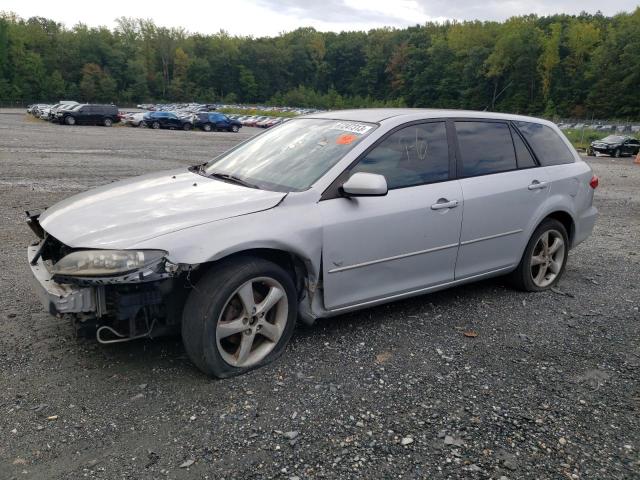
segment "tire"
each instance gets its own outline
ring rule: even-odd
[[[621,156],[621,152],[620,148],[616,148],[614,151],[612,156],[615,158],[620,158]]]
[[[154,121],[151,126],[153,130],[154,129],[160,129],[160,123],[156,121]]]
[[[595,154],[594,150],[592,148],[588,148],[586,154],[587,152],[587,156],[594,156]]]
[[[565,271],[569,248],[568,234],[563,224],[554,219],[547,218],[536,228],[529,241],[519,264],[516,270],[510,274],[510,281],[519,290],[534,292],[548,290],[557,284]],[[552,254],[551,261],[546,264],[533,265],[535,257],[537,262],[546,257],[541,251],[539,243],[545,233],[549,233],[549,242],[552,238],[561,238],[562,246]],[[546,273],[539,276],[543,267]],[[558,269],[557,261],[562,262]],[[555,273],[553,266],[557,266]],[[534,272],[537,274],[535,279]]]
[[[206,132],[210,132],[214,129],[212,129],[212,125],[209,123],[207,123],[202,126],[202,130]]]
[[[183,310],[182,327],[183,344],[190,359],[202,371],[210,377],[225,378],[238,375],[273,362],[282,354],[293,333],[297,316],[297,298],[295,286],[291,277],[283,268],[274,263],[257,257],[241,256],[222,261],[205,274],[190,293]],[[260,318],[248,314],[238,290],[246,290],[248,283],[253,293],[255,287],[271,294],[273,286],[285,294],[267,310],[267,316]],[[273,322],[269,329],[263,327],[263,331],[271,331],[275,325],[280,336],[270,342],[261,328],[268,321]],[[241,362],[241,346],[246,337],[252,340],[245,363]],[[237,321],[233,328],[234,333],[221,336],[220,325],[227,329]],[[224,316],[238,320],[226,322]],[[234,331],[238,325],[244,331]],[[261,303],[254,300],[257,308]],[[246,335],[247,331],[254,333]]]
[[[72,116],[67,116],[65,119],[65,124],[72,126],[76,124],[76,119]]]
[[[103,121],[103,125],[106,127],[111,127],[113,123],[112,119],[108,118],[105,118]]]
[[[233,125],[231,128],[231,130],[233,133],[237,133],[239,131],[239,127],[237,125]]]
[[[139,129],[140,128],[147,128],[147,126],[148,126],[146,122],[142,121],[138,124]]]
[[[183,128],[184,131],[190,131],[192,129],[192,125],[189,123],[184,123]]]

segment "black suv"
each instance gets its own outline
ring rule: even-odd
[[[234,119],[232,119],[221,113],[198,113],[193,116],[194,127],[199,128],[205,131],[211,131],[215,130],[218,131],[223,130],[233,132],[237,132],[242,127],[242,123]]]
[[[109,127],[114,123],[118,123],[120,119],[117,106],[112,105],[83,104],[71,110],[67,110],[59,111],[56,115],[59,123],[69,125],[103,125]]]

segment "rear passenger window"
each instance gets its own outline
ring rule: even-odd
[[[512,129],[512,136],[516,152],[517,162],[518,168],[529,168],[537,166],[535,160],[529,150],[520,136],[519,133]]]
[[[518,128],[534,151],[542,166],[547,166],[573,163],[575,160],[573,155],[569,148],[554,130],[548,126],[535,123],[523,122],[515,122]]]
[[[508,124],[496,122],[461,121],[455,123],[457,135],[462,161],[462,176],[467,177],[496,173],[516,169],[516,160],[513,142]]]
[[[350,173],[363,172],[379,174],[385,176],[389,189],[406,187],[447,180],[449,179],[449,157],[445,122],[434,122],[409,126],[395,132],[385,139],[371,151],[352,169]]]

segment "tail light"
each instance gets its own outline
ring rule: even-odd
[[[598,187],[599,183],[599,178],[595,175],[593,175],[589,183],[589,184],[592,189],[596,189]]]

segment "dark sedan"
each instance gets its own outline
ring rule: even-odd
[[[196,128],[200,128],[205,131],[219,131],[221,130],[233,132],[237,132],[242,127],[242,123],[234,119],[232,119],[221,113],[198,113],[193,116],[193,123]]]
[[[189,118],[181,117],[172,112],[150,112],[145,114],[141,123],[140,126],[147,126],[156,129],[164,128],[169,129],[173,129],[192,130],[193,124]]]
[[[637,155],[640,150],[640,141],[632,137],[617,135],[611,135],[599,140],[593,141],[590,146],[587,152],[590,155],[594,155],[597,153],[606,154],[618,158],[622,156]]]

